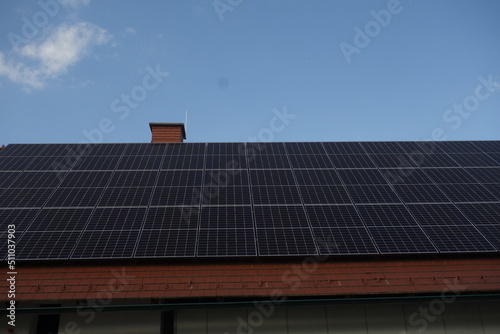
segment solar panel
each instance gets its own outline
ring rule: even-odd
[[[374,142],[236,143],[126,144],[14,144],[0,151],[0,225],[4,227],[15,221],[21,247],[16,257],[27,260],[137,258],[277,256],[446,253],[499,252],[500,200],[500,141],[475,142]]]

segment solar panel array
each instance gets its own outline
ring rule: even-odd
[[[10,144],[0,153],[0,233],[5,242],[9,224],[16,226],[16,258],[33,260],[64,259],[291,256],[334,255],[500,252],[500,141],[461,141],[457,142],[346,142],[125,144]],[[6,241],[1,252],[6,255]]]

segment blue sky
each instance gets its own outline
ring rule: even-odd
[[[0,2],[0,144],[16,143],[113,142],[150,142],[149,122],[183,122],[188,111],[187,142],[227,142],[259,140],[292,141],[423,140],[427,139],[452,140],[500,139],[500,2],[496,0],[412,0],[351,1],[345,0],[197,0],[167,1],[24,0]]]

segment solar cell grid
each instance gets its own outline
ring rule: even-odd
[[[416,166],[421,167],[426,167],[430,168],[435,167],[442,167],[440,168],[449,167],[460,167],[460,165],[447,154],[432,153],[434,154],[413,154],[409,156],[411,160]]]
[[[422,230],[418,227],[408,226],[403,227],[393,226],[376,226],[372,227],[368,227],[369,233],[373,236],[375,243],[382,254],[413,253],[431,253],[436,252],[436,249],[432,243]]]
[[[20,208],[39,207],[43,206],[55,188],[24,188],[22,189],[9,189],[4,192],[0,198],[0,208],[13,208],[15,207]]]
[[[500,141],[473,141],[474,145],[484,152],[495,152],[500,153]]]
[[[444,153],[436,144],[436,142],[428,141],[405,141],[403,142],[398,142],[399,146],[408,154],[415,155],[425,154],[438,153]]]
[[[112,258],[131,258],[133,254],[134,248],[138,234],[138,231],[130,230],[118,230],[112,231],[95,230],[91,231],[84,231],[77,243],[72,255],[72,258],[81,259],[91,259],[95,258],[99,259]]]
[[[325,255],[359,254],[377,254],[378,252],[370,237],[370,235],[364,227],[358,227],[340,228],[333,227],[329,228],[314,228],[313,232],[317,241],[320,254]]]
[[[205,157],[202,155],[169,155],[165,156],[160,169],[203,169]]]
[[[251,184],[254,185],[295,185],[293,174],[291,170],[250,170],[250,176]]]
[[[206,160],[206,169],[243,169],[247,168],[246,159],[245,155],[207,155]]]
[[[498,166],[498,163],[492,158],[485,154],[464,154],[466,153],[458,154],[453,154],[449,153],[450,157],[463,167],[487,167]]]
[[[415,220],[411,215],[404,205],[358,205],[357,207],[358,211],[364,222],[368,226],[416,226],[417,224]]]
[[[126,155],[128,156],[123,156],[116,167],[117,170],[155,170],[160,168],[163,157],[159,155],[142,156],[140,155]]]
[[[18,157],[0,156],[0,171],[21,171],[25,170],[30,163],[34,160],[34,157]]]
[[[305,204],[342,204],[351,203],[351,201],[348,194],[343,186],[299,186],[300,190],[303,200]],[[255,187],[253,189],[255,192]]]
[[[180,205],[199,205],[201,199],[203,195],[200,188],[196,187],[156,187],[153,192],[151,204],[153,206]]]
[[[92,207],[96,205],[99,199],[105,188],[93,188],[89,187],[85,188],[81,187],[79,188],[57,188],[47,202],[45,207]]]
[[[169,230],[143,230],[137,243],[137,247],[135,257],[140,258],[176,257],[191,257],[195,256],[196,234],[189,230]]]
[[[472,176],[470,179],[477,180],[482,183],[487,183],[485,184],[492,183],[500,183],[500,168],[468,168],[464,169],[464,171]],[[468,182],[471,183],[476,183],[474,182]]]
[[[7,231],[9,225],[14,223],[16,231],[20,232],[25,231],[39,210],[37,209],[0,209],[0,227],[1,231]]]
[[[451,204],[408,204],[407,207],[419,224],[423,225],[471,225],[471,224],[464,215],[460,213],[454,205],[450,203]]]
[[[290,164],[286,155],[282,154],[278,155],[257,155],[253,157],[248,157],[249,169],[287,169],[291,168]]]
[[[439,186],[444,193],[454,202],[471,202],[492,201],[496,201],[500,200],[491,193],[483,186],[479,184],[441,184]]]
[[[393,186],[396,192],[401,198],[405,203],[422,203],[445,202],[450,202],[451,200],[438,186],[429,184],[427,185],[421,185],[417,184],[411,185],[397,185],[397,184]]]
[[[99,206],[145,206],[149,204],[149,200],[153,191],[153,187],[122,187],[120,188],[108,188],[102,193],[102,197],[99,201]]]
[[[207,145],[206,149],[207,155],[234,155],[232,156],[240,155],[244,157],[245,155],[245,144],[243,143],[207,143]]]
[[[292,167],[296,169],[313,168],[334,168],[334,166],[327,155],[314,155],[310,154],[308,155],[290,155],[289,158],[291,162]]]
[[[101,170],[114,170],[117,166],[121,156],[93,156],[91,157],[82,157],[76,162],[72,168],[74,170],[90,170],[94,171]]]
[[[347,185],[346,188],[354,203],[401,203],[401,201],[391,187],[387,185]]]
[[[204,155],[205,151],[206,143],[168,143],[165,148],[165,156],[178,155]]]
[[[312,228],[338,227],[364,227],[363,223],[361,219],[353,205],[306,205],[306,211],[311,223]]]
[[[301,169],[299,170],[295,170],[294,173],[297,180],[297,184],[302,185],[343,185],[339,177],[334,169]]]
[[[55,156],[72,158],[73,159],[77,157],[85,154],[89,154],[96,149],[95,144],[44,144],[40,149],[38,156],[43,157],[57,157]]]
[[[179,170],[174,171],[170,170],[168,171],[160,171],[158,182],[157,186],[162,186],[195,187],[201,187],[202,183],[203,172],[199,170],[187,170],[189,171]]]
[[[261,204],[301,204],[300,196],[296,187],[297,186],[276,185],[274,186],[252,186],[253,202],[258,205]]]
[[[498,198],[500,198],[500,183],[496,184],[484,184],[484,187],[491,193]]]
[[[23,173],[17,173],[11,176],[11,180],[10,188],[25,188],[27,187],[32,188],[55,187],[62,181],[62,179],[66,174],[66,172],[25,172]],[[0,173],[0,185],[2,181],[2,176]],[[14,179],[13,176],[19,176]]]
[[[60,185],[60,187],[104,187],[109,181],[113,173],[112,171],[104,171],[100,172],[88,171],[71,171],[63,175],[65,176]]]
[[[157,230],[174,229],[187,229],[196,230],[198,223],[199,211],[199,207],[151,207],[149,210],[145,219],[144,228],[145,230],[149,230],[153,229]]]
[[[142,187],[149,186],[151,187],[155,185],[158,172],[156,171],[116,171],[111,178],[109,182],[108,187],[125,187],[123,186],[132,187]]]
[[[291,206],[256,206],[254,207],[256,223],[256,227],[259,229],[292,228],[307,228],[309,227],[305,213],[304,208],[301,206],[289,205]]]
[[[201,210],[201,218],[200,229],[253,229],[254,225],[252,215],[252,210],[251,206],[203,206]]]
[[[37,156],[45,149],[47,145],[43,144],[32,144],[28,145],[22,144],[10,144],[0,151],[0,157],[5,157],[28,156]]]
[[[257,229],[258,239],[258,248],[260,256],[300,255],[310,255],[317,254],[317,252],[312,234],[309,229],[299,228],[292,229]]]
[[[488,240],[496,249],[498,251],[500,251],[500,225],[492,225],[488,226],[477,226],[477,228]]]
[[[81,145],[73,149],[73,151],[82,152],[84,157],[111,156],[119,156],[123,154],[126,148],[130,145],[135,145],[133,144],[124,144],[116,143],[114,144],[93,144],[88,146],[84,145]],[[140,145],[149,145],[151,144],[138,144]]]
[[[369,156],[374,162],[377,167],[382,168],[386,168],[409,167],[416,167],[415,161],[410,157],[404,153],[397,154],[370,154]]]
[[[250,188],[247,186],[205,186],[202,195],[202,204],[207,205],[234,205],[251,204],[250,199]],[[264,200],[262,197],[259,199]]]
[[[376,169],[353,169],[349,170],[337,170],[343,182],[347,185],[368,184],[387,184],[387,182],[380,171]]]
[[[255,155],[275,155],[277,154],[282,155],[286,154],[286,149],[285,151],[284,143],[268,142],[260,142],[256,143],[246,143],[245,149],[247,156],[251,157]]]
[[[212,256],[253,256],[257,255],[255,243],[254,233],[253,229],[201,229],[199,235],[199,241],[197,251],[197,256],[205,257]]]
[[[205,173],[205,178],[204,183],[205,185],[222,186],[222,187],[227,186],[244,186],[249,184],[248,178],[248,174],[246,170],[206,170]]]
[[[0,188],[6,188],[8,187],[15,182],[18,177],[24,175],[20,172],[0,172]]]
[[[167,144],[161,143],[137,143],[133,144],[128,144],[126,148],[123,151],[123,155],[128,156],[161,156],[164,154]],[[112,154],[118,154],[117,152]]]
[[[333,164],[336,168],[377,168],[373,162],[368,155],[364,154],[337,154],[333,155],[328,155]]]
[[[461,168],[451,168],[447,169],[439,168],[427,168],[423,170],[434,182],[438,184],[449,183],[477,183],[473,176],[466,170]]]
[[[363,148],[359,142],[326,142],[322,144],[324,145],[324,147],[327,152],[327,153],[336,155],[337,154],[366,154],[366,153]]]
[[[43,260],[52,259],[65,259],[69,258],[71,252],[81,232],[32,232],[26,231],[16,243],[16,258],[21,259],[45,259]]]
[[[481,234],[473,225],[457,226],[431,225],[423,225],[422,228],[423,229],[440,252],[444,253],[465,252],[491,252],[496,250]]]
[[[323,155],[327,153],[323,147],[322,142],[288,142],[290,143],[285,143],[285,147],[288,154],[291,155],[299,154],[302,155],[316,155],[320,154]]]
[[[96,208],[92,215],[90,217],[86,230],[129,230],[133,229],[136,230],[140,229],[146,210],[146,208]]]
[[[414,168],[392,168],[390,169],[384,169],[380,170],[383,175],[387,181],[391,184],[433,184],[433,181],[427,176],[423,170]]]
[[[500,153],[488,153],[488,156],[495,161],[495,166],[499,166],[500,164]]]
[[[490,203],[458,204],[457,206],[462,213],[473,223],[477,226],[485,224],[485,225],[498,224],[500,225],[500,203]]]
[[[397,142],[361,142],[361,145],[366,152],[370,154],[399,154],[404,153],[403,147],[402,149]]]
[[[480,152],[480,149],[473,143],[475,142],[467,141],[438,141],[434,143],[438,147],[444,152],[449,153],[465,153],[469,152],[473,153],[476,152]]]
[[[39,213],[34,221],[29,228],[29,232],[40,232],[59,231],[64,232],[79,231],[83,230],[88,219],[93,209],[42,209]]]

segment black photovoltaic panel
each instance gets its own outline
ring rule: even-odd
[[[379,254],[367,230],[363,227],[346,227],[342,228],[330,227],[328,228],[314,228],[313,230],[318,246],[321,255],[332,255],[355,254]]]
[[[444,183],[477,183],[477,182],[470,173],[467,172],[467,170],[460,168],[427,168],[423,170],[434,182],[439,184]]]
[[[477,202],[498,201],[499,199],[491,193],[483,186],[480,184],[440,184],[439,186],[446,195],[454,202]]]
[[[465,171],[471,175],[472,175],[472,177],[480,182],[485,183],[500,183],[500,168],[466,168]]]
[[[75,259],[165,257],[271,256],[329,254],[346,254],[466,252],[499,252],[497,231],[500,200],[500,141],[441,143],[437,142],[270,143],[106,144],[68,144],[10,145],[0,152],[0,224],[5,227],[14,220],[27,243],[20,254],[22,259]]]
[[[451,225],[472,225],[463,214],[461,214],[453,204],[408,204],[407,206],[409,210],[421,225],[432,225],[436,226]]]
[[[38,214],[35,221],[31,225],[29,230],[33,232],[44,232],[61,231],[59,232],[79,231],[83,230],[89,217],[92,212],[92,209],[42,209]]]
[[[290,228],[308,228],[308,224],[303,206],[289,205],[291,206],[256,206],[254,207],[256,222],[256,227],[259,229]]]
[[[124,187],[122,188],[108,188],[102,193],[102,197],[98,203],[99,206],[145,206],[149,204],[150,197],[153,192],[153,187]]]
[[[337,155],[338,154],[364,154],[366,153],[363,148],[359,142],[327,142],[323,143],[325,150],[329,153]]]
[[[109,231],[97,230],[85,231],[78,242],[72,255],[72,258],[77,259],[94,259],[117,258],[131,258],[133,254],[134,249],[138,235],[138,230],[127,230],[124,229],[120,230]]]
[[[299,186],[300,190],[303,200],[305,204],[343,204],[352,203],[347,192],[343,186]],[[253,192],[255,192],[255,187],[253,187]]]
[[[322,143],[320,142],[291,142],[289,143],[285,143],[286,150],[288,154],[292,155],[299,154],[303,155],[312,154],[316,155],[319,154],[325,154],[327,153],[323,147]]]
[[[96,205],[99,199],[105,188],[83,188],[57,188],[49,199],[46,204],[47,207],[92,207]]]
[[[201,229],[199,233],[199,239],[197,252],[197,256],[204,257],[237,256],[256,256],[257,252],[255,244],[254,229],[222,229]]]
[[[389,169],[382,169],[380,170],[383,175],[387,181],[391,184],[433,184],[433,181],[426,175],[424,171],[420,169],[408,168],[393,168]]]
[[[436,249],[422,230],[422,229],[417,226],[407,226],[403,227],[393,226],[375,226],[371,227],[367,227],[381,253],[384,254],[411,253],[432,253],[436,252]]]
[[[251,170],[250,175],[251,185],[261,185],[265,186],[278,185],[295,185],[295,181],[291,170]]]
[[[246,159],[245,155],[207,155],[206,160],[206,164],[205,169],[247,169]]]
[[[238,155],[245,156],[245,147],[244,143],[208,143],[207,146],[206,151],[207,155],[216,155],[214,156],[223,155]]]
[[[175,257],[195,257],[196,237],[196,233],[193,233],[193,230],[170,230],[143,230],[137,244],[137,249],[135,255],[138,258],[152,258]]]
[[[300,204],[301,202],[299,193],[296,186],[286,186],[277,185],[273,186],[252,186],[253,201],[256,205],[267,204]]]
[[[200,229],[252,229],[252,232],[254,227],[253,225],[252,210],[251,206],[204,206],[201,210]]]
[[[247,186],[220,186],[216,185],[212,186],[207,186],[207,185],[203,188],[202,199],[202,204],[207,205],[238,205],[251,204],[250,199],[250,188]]]
[[[162,159],[164,157],[157,155],[144,156],[138,155],[130,155],[124,156],[122,158],[116,167],[117,170],[155,170],[160,168]]]
[[[81,232],[63,232],[59,231],[47,232],[36,232],[26,231],[16,242],[16,259],[68,259],[73,248]]]
[[[140,230],[142,223],[147,208],[97,208],[90,217],[86,230],[110,230],[114,231],[119,230]]]
[[[317,254],[317,252],[312,234],[310,230],[305,228],[294,228],[290,229],[257,229],[257,239],[259,255],[266,256],[306,255],[310,255]]]
[[[447,226],[441,225],[423,225],[422,228],[423,229],[440,252],[444,253],[463,252],[484,252],[497,251],[474,226],[470,225]]]
[[[364,226],[362,221],[353,205],[312,205],[306,206],[306,210],[313,228],[343,227],[362,227]]]
[[[477,226],[477,228],[488,240],[499,252],[500,250],[500,224],[496,224],[498,225],[484,226]]]
[[[101,171],[97,172],[91,171],[71,171],[63,175],[64,177],[60,185],[60,187],[70,188],[68,187],[105,187],[111,177],[113,173],[112,171]]]
[[[162,164],[160,169],[203,169],[205,156],[201,155],[169,155],[165,156]]]
[[[24,175],[23,173],[19,172],[0,172],[0,188],[6,188],[8,187],[16,181],[18,177]]]
[[[391,187],[387,185],[347,185],[346,188],[354,203],[401,203],[401,201]]]
[[[481,225],[485,225],[500,224],[500,201],[495,203],[478,203],[458,204],[457,206],[462,213],[473,223],[477,226]]]
[[[257,155],[253,157],[248,157],[249,167],[251,169],[277,169],[275,168],[283,169],[287,169],[291,168],[290,164],[288,160],[287,155],[283,154],[275,155],[269,154],[264,155]]]
[[[339,177],[334,169],[301,169],[294,171],[297,181],[297,185],[341,185],[342,183]]]
[[[396,192],[401,198],[405,203],[422,203],[445,202],[450,202],[451,200],[438,186],[430,184],[425,184],[399,185],[397,184],[393,186]]]
[[[291,155],[289,156],[291,163],[292,167],[296,169],[321,168],[334,168],[334,166],[327,155],[314,155],[310,154],[308,155]]]
[[[387,184],[387,182],[380,171],[376,169],[353,169],[347,170],[343,169],[338,171],[339,175],[343,182],[347,185],[364,185],[383,184]]]
[[[416,222],[404,205],[358,205],[357,208],[360,215],[366,225],[371,227],[376,226],[398,226],[402,227],[409,226],[417,226]]]
[[[186,170],[188,171],[178,170],[172,171],[160,171],[157,186],[163,187],[167,186],[182,187],[201,187],[202,183],[203,172],[199,170]]]
[[[368,155],[360,154],[339,154],[333,155],[333,154],[328,156],[336,168],[377,168],[373,162]]]
[[[56,188],[26,188],[20,189],[17,188],[13,189],[8,189],[4,192],[0,198],[0,208],[22,208],[39,207],[43,206],[51,194]]]
[[[21,171],[25,170],[34,159],[33,157],[18,157],[0,156],[0,171]]]
[[[144,225],[144,229],[146,230],[187,229],[196,230],[198,225],[198,220],[200,211],[198,206],[188,206],[184,207],[151,207],[147,214]]]
[[[123,185],[127,185],[129,187],[151,187],[155,185],[157,176],[158,176],[158,171],[116,171],[111,178],[108,184],[108,187],[123,187]]]

